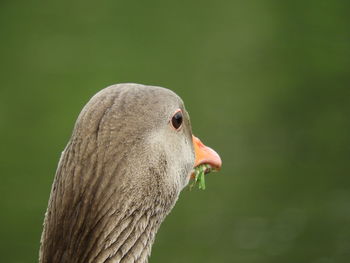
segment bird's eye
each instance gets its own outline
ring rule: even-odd
[[[179,108],[174,114],[171,119],[171,123],[174,129],[175,128],[177,131],[181,126],[183,121],[183,117],[182,112]]]

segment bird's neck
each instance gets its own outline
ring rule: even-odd
[[[128,217],[121,219],[119,223],[113,227],[107,227],[101,234],[103,237],[99,240],[100,244],[98,244],[99,249],[93,249],[89,261],[96,262],[141,262],[139,263],[147,262],[149,257],[156,233],[163,219],[162,217],[145,211],[141,212],[135,212]]]
[[[56,263],[61,262],[79,263],[86,262],[138,262],[142,263],[147,262],[156,233],[161,223],[166,215],[166,212],[158,210],[153,207],[137,206],[134,204],[128,204],[122,207],[105,209],[101,208],[94,211],[92,209],[75,206],[76,212],[72,211],[68,215],[57,218],[49,218],[55,213],[54,209],[48,212],[42,239],[40,262],[45,263],[52,262]],[[71,215],[78,212],[81,216],[85,209],[87,213],[83,216],[75,217]]]
[[[91,227],[85,234],[85,238],[90,234],[92,239],[77,240],[84,249],[81,252],[80,259],[76,262],[141,262],[139,263],[147,262],[150,254],[152,245],[154,241],[155,235],[164,217],[164,214],[157,214],[150,210],[131,208],[121,212],[115,211],[111,211],[106,214],[95,223],[101,227],[96,227],[96,231],[91,234]]]
[[[106,164],[102,162],[97,162],[96,153],[80,155],[78,149],[89,149],[89,145],[83,148],[78,145],[73,148],[68,146],[61,158],[52,189],[44,223],[44,228],[41,239],[40,256],[40,263],[81,263],[92,262],[96,263],[109,262],[137,262],[142,263],[147,262],[156,233],[162,221],[172,208],[179,194],[178,187],[167,187],[160,181],[167,177],[160,164],[145,170],[153,175],[147,178],[154,181],[141,183],[135,172],[126,175],[127,168],[133,167],[125,162]]]

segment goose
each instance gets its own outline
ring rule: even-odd
[[[111,85],[97,92],[83,108],[76,121],[71,137],[60,158],[51,190],[40,243],[39,263],[83,263],[87,262],[102,263],[129,263],[134,262],[143,263],[148,262],[155,236],[162,222],[174,206],[182,189],[188,184],[194,168],[202,164],[209,164],[218,171],[221,166],[221,159],[215,151],[205,145],[192,134],[189,116],[180,97],[170,90],[160,87],[129,83]]]

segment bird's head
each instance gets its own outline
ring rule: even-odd
[[[153,193],[166,193],[177,195],[188,183],[194,167],[206,163],[210,164],[215,168],[220,169],[221,161],[216,152],[202,144],[199,139],[193,136],[189,116],[180,97],[173,92],[165,88],[135,84],[118,84],[102,90],[93,97],[84,108],[78,119],[73,133],[72,140],[77,140],[86,145],[94,143],[97,147],[85,148],[81,155],[91,156],[95,155],[97,166],[101,166],[101,173],[113,186],[124,185],[126,191],[139,195],[144,198]]]

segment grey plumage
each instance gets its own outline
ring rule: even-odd
[[[147,262],[156,232],[165,217],[173,207],[181,191],[188,183],[194,160],[191,126],[188,115],[180,98],[173,92],[164,88],[134,84],[119,84],[107,88],[99,92],[89,101],[80,114],[75,125],[72,136],[62,154],[55,177],[45,218],[40,251],[40,262],[45,263],[67,262],[71,263],[94,262]],[[182,109],[184,116],[183,128],[176,132],[169,124],[172,115],[178,108]]]

